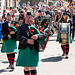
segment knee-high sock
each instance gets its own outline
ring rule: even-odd
[[[66,45],[65,48],[66,55],[68,55],[69,51],[69,45]]]
[[[7,54],[7,57],[9,61],[10,65],[14,65],[15,53],[11,53],[13,54]]]
[[[35,70],[31,70],[31,75],[37,75],[37,71]]]
[[[11,54],[7,54],[8,61],[12,60],[10,58]],[[9,63],[10,63],[10,62],[9,61]]]
[[[65,45],[61,45],[61,47],[63,51],[64,53],[65,51]]]
[[[30,75],[30,71],[24,71],[24,75]]]

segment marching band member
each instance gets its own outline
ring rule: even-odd
[[[31,28],[30,24],[33,24],[33,18],[31,14],[31,12],[27,12],[26,21],[26,23],[23,23],[19,28],[18,33],[19,47],[20,51],[18,56],[16,65],[19,66],[23,66],[24,68],[24,74],[27,75],[37,75],[37,72],[36,67],[38,66],[39,56],[39,52],[38,54],[39,48],[39,43],[35,40],[39,40],[37,39],[42,40],[45,38],[43,37],[47,37],[43,34],[41,34],[41,36],[36,34],[36,33],[35,31],[35,35],[31,35],[30,30],[30,26]],[[36,30],[36,29],[34,26],[35,30]]]
[[[9,12],[7,15],[7,21],[6,22],[2,24],[2,28],[1,32],[3,36],[3,42],[1,50],[2,53],[7,53],[7,57],[10,64],[9,65],[7,68],[7,69],[11,69],[14,70],[14,63],[15,57],[15,53],[17,53],[17,47],[15,39],[16,39],[16,32],[17,32],[15,27],[14,26],[10,26],[11,24],[11,14]]]
[[[42,16],[42,11],[40,10],[38,10],[38,16],[35,18],[38,19],[40,21],[42,21],[43,15]],[[37,20],[34,22],[38,23]]]
[[[39,10],[38,13],[38,17],[35,18],[35,27],[40,30],[44,31],[48,26],[49,19],[48,18],[48,17],[43,15],[41,10]]]
[[[24,17],[24,13],[21,9],[19,16],[19,19],[18,20],[19,26],[23,24],[25,21]]]
[[[72,19],[73,25],[73,34],[72,32],[73,36],[73,40],[74,40],[75,30],[75,9],[74,7]]]
[[[68,59],[69,49],[69,43],[61,43],[61,47],[63,51],[63,52],[62,56],[65,56],[66,59]],[[62,16],[59,20],[58,23],[60,22],[61,23],[68,23],[69,21],[70,25],[70,29],[71,29],[71,25],[72,25],[70,21],[70,19],[66,12],[64,12]],[[71,32],[70,31],[70,33],[71,33]],[[69,37],[68,36],[68,38],[69,38]],[[70,39],[71,39],[71,38],[70,37]]]

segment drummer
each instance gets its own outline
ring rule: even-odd
[[[62,56],[65,56],[66,59],[68,59],[69,49],[69,43],[64,43],[66,44],[61,43],[61,47],[63,52]],[[69,17],[65,11],[62,16],[59,20],[58,23],[60,22],[61,23],[70,23],[70,27],[72,25]]]

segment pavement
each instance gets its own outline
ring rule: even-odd
[[[45,52],[40,52],[39,55],[40,59],[39,57],[39,67],[37,67],[38,73],[37,75],[75,75],[75,39],[71,45],[70,43],[70,46],[69,59],[66,59],[60,55],[62,55],[62,52],[60,44],[57,42],[56,41],[56,34],[53,35],[53,36],[49,38],[49,41],[45,50],[43,51]],[[6,68],[9,64],[5,53],[1,53],[0,51],[0,75],[24,75],[23,71],[23,67],[16,67],[15,65],[15,70],[11,72],[8,71],[10,70],[6,70]],[[18,54],[16,54],[16,59],[17,59]],[[15,61],[16,64],[16,60]]]

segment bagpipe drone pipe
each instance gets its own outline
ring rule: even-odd
[[[42,36],[40,35],[45,34],[46,36],[45,38],[44,36],[42,37],[46,39],[42,40],[37,40],[38,43],[39,41],[40,47],[44,50],[45,49],[49,39],[50,31],[50,21],[49,23],[45,17],[44,21],[43,18],[41,22],[40,20],[38,25],[37,26],[34,22],[35,27],[33,26],[30,27],[30,31],[32,35],[36,35],[35,34]],[[37,20],[38,20],[38,19],[37,18]]]

